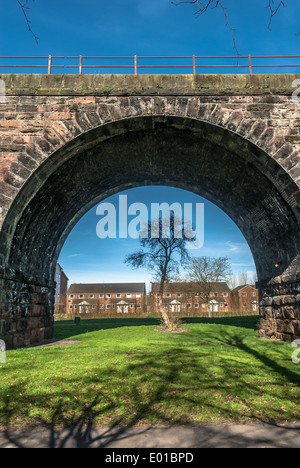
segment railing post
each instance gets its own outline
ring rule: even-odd
[[[196,75],[196,66],[195,55],[193,55],[193,74]]]
[[[50,56],[49,54],[48,61],[48,73],[50,76],[51,72],[52,58],[51,54]]]
[[[250,75],[252,75],[253,74],[252,69],[252,64],[251,55],[248,55],[249,67]]]
[[[134,58],[134,70],[136,76],[138,74],[137,69],[137,55],[135,55]]]
[[[82,72],[82,55],[80,55],[79,60],[79,73],[81,76]]]

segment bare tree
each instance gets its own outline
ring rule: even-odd
[[[230,275],[232,276],[228,277],[227,282],[228,285],[231,290],[235,289],[238,285],[238,283],[237,276],[235,275]]]
[[[238,286],[240,286],[245,285],[249,283],[249,276],[247,271],[243,271],[239,273],[238,278]]]
[[[238,274],[234,275],[233,275],[227,279],[227,281],[228,285],[231,290],[236,288],[236,287],[248,284],[251,285],[255,285],[258,279],[257,277],[257,273],[256,272],[250,273],[252,272],[243,271]]]
[[[196,8],[195,14],[198,18],[203,15],[210,9],[215,9],[220,8],[224,15],[226,23],[226,27],[228,27],[230,31],[232,37],[233,43],[233,49],[236,51],[237,55],[240,55],[238,50],[234,33],[234,29],[231,25],[227,12],[227,8],[223,4],[223,0],[208,0],[204,1],[196,0],[181,0],[183,1],[174,2],[170,2],[175,5],[188,4],[193,4]]]
[[[165,284],[171,281],[179,272],[179,266],[187,262],[189,258],[187,247],[187,241],[191,242],[191,237],[187,233],[182,221],[178,220],[171,215],[169,223],[165,223],[165,220],[160,219],[150,222],[140,233],[140,239],[141,249],[129,255],[125,259],[125,263],[130,265],[134,268],[144,267],[153,272],[154,279],[159,282],[158,305],[162,324],[167,330],[172,331],[178,327],[178,322],[171,319],[168,314],[163,305],[163,297]]]
[[[211,295],[214,291],[216,282],[227,281],[231,274],[230,260],[226,257],[221,257],[217,258],[202,256],[204,257],[193,258],[187,263],[186,288],[186,294],[188,295],[197,296],[205,302],[208,306],[211,299]]]
[[[251,274],[250,282],[252,285],[256,285],[257,280],[258,282],[258,277],[256,272]]]
[[[194,14],[198,17],[203,16],[208,10],[213,9],[220,9],[224,15],[225,21],[225,26],[229,28],[232,37],[233,45],[233,49],[236,51],[237,55],[240,55],[238,50],[234,32],[235,30],[232,25],[229,17],[228,10],[224,3],[225,0],[179,0],[176,2],[172,1],[171,3],[177,6],[184,4],[190,4],[194,6],[196,10]],[[269,22],[267,26],[268,29],[271,30],[271,26],[274,18],[277,14],[281,7],[285,7],[285,2],[282,0],[268,0],[268,4],[263,6],[269,10]],[[300,34],[300,30],[299,32],[296,34]]]

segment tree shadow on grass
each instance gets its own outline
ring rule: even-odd
[[[245,343],[246,337],[231,332],[216,339],[216,347],[227,351],[213,356],[206,349],[175,346],[161,352],[157,349],[150,348],[127,351],[125,363],[93,368],[84,375],[55,377],[55,387],[49,378],[49,394],[30,391],[21,383],[10,386],[9,393],[2,394],[1,423],[7,427],[5,434],[7,442],[22,446],[22,440],[14,429],[14,423],[18,420],[24,420],[33,425],[39,424],[46,430],[44,443],[50,447],[65,447],[72,442],[79,447],[89,447],[95,444],[99,447],[107,447],[116,441],[126,441],[130,436],[129,428],[138,427],[140,437],[148,433],[150,427],[158,424],[169,426],[193,425],[200,423],[266,422],[273,424],[287,416],[282,409],[290,400],[300,382],[300,375],[276,362],[267,353],[263,353]],[[99,435],[95,431],[95,427],[103,424],[108,425]],[[280,406],[274,408],[274,401],[280,401]],[[265,378],[271,370],[271,377]],[[63,434],[58,428],[64,427]],[[273,378],[272,386],[268,381]],[[285,391],[281,387],[286,384]]]
[[[114,319],[84,320],[81,321],[80,325],[77,325],[73,322],[55,322],[54,328],[55,336],[59,339],[66,339],[75,335],[77,336],[81,334],[89,333],[95,331],[112,329],[125,327],[150,326],[157,326],[161,323],[159,319],[151,318],[147,318],[137,319],[124,318],[120,319]],[[184,324],[211,324],[229,326],[235,326],[241,328],[256,330],[257,329],[259,317],[255,316],[248,317],[237,317],[203,318],[182,318]]]

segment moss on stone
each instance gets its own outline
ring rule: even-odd
[[[60,95],[78,96],[93,95],[103,95],[105,90],[110,90],[109,94],[118,96],[127,95],[218,95],[285,94],[291,94],[295,89],[291,86],[295,80],[300,78],[300,74],[248,75],[125,75],[50,75],[18,74],[1,74],[0,78],[6,83],[6,92],[8,96],[39,95],[51,96]]]

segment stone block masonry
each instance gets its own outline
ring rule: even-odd
[[[54,272],[59,252],[71,229],[87,210],[106,197],[121,190],[142,185],[170,185],[192,191],[210,200],[226,212],[236,223],[248,241],[256,263],[259,280],[261,316],[271,322],[276,315],[276,330],[272,336],[290,340],[299,337],[300,221],[300,104],[292,100],[293,84],[300,75],[139,75],[0,75],[6,86],[6,99],[0,106],[0,283],[1,290],[0,336],[6,340],[8,347],[17,348],[51,337],[53,332]]]

